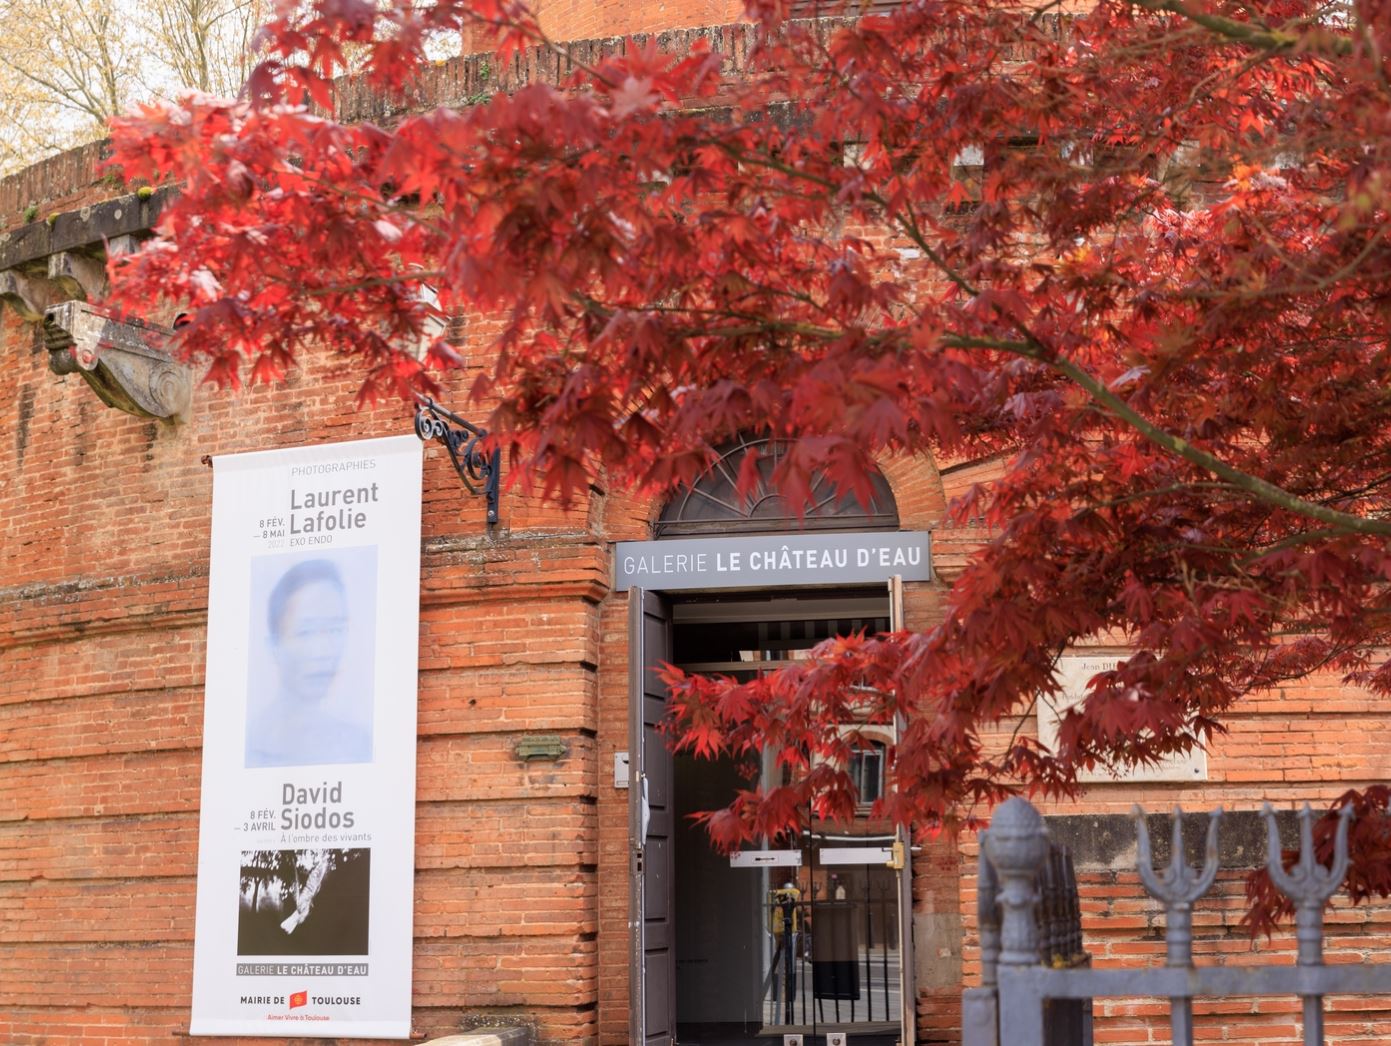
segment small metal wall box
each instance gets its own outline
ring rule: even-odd
[[[542,760],[559,760],[567,754],[567,747],[562,739],[555,735],[538,735],[521,738],[514,747],[514,754],[523,761]]]

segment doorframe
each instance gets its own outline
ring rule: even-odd
[[[645,616],[646,596],[670,597],[666,591],[633,587],[628,588],[629,728],[629,960],[630,1042],[640,1046],[647,1042],[645,946],[646,900],[645,877],[643,873],[645,776],[639,756],[645,733],[643,690],[646,670]],[[898,869],[898,921],[900,948],[900,1042],[908,1046],[916,1042],[915,942],[914,937],[912,845],[911,831],[895,828],[902,851],[902,865]],[[876,578],[861,585],[849,582],[831,586],[816,586],[808,590],[831,595],[837,590],[866,588],[885,583],[890,632],[904,627],[903,578],[895,574],[886,582]],[[789,605],[797,601],[789,594],[802,590],[780,585],[775,591],[788,594]],[[717,589],[702,590],[721,595],[750,590],[738,588]],[[896,733],[901,737],[904,723],[896,723]],[[677,912],[668,913],[674,927]],[[675,1023],[671,1040],[675,1043]]]
[[[628,592],[629,716],[629,792],[628,831],[629,925],[630,933],[629,960],[630,1044],[643,1044],[646,1039],[645,915],[646,909],[646,892],[643,865],[645,842],[643,815],[645,780],[642,757],[645,722],[644,674],[646,669],[646,645],[643,641],[646,590],[632,587]]]
[[[917,1001],[915,972],[916,950],[913,934],[913,860],[912,831],[899,826],[895,829],[902,853],[898,884],[899,892],[898,916],[901,952],[900,958],[901,1042],[911,1045],[916,1043],[916,1009]],[[895,575],[888,582],[889,595],[890,631],[895,632],[905,629],[904,589],[902,576]],[[900,714],[895,721],[896,740],[902,737],[906,728],[906,720]]]

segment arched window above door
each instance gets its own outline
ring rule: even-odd
[[[887,480],[876,470],[870,477],[872,496],[866,506],[851,492],[838,497],[833,482],[819,470],[811,476],[810,495],[801,517],[771,483],[771,477],[784,451],[784,442],[766,437],[743,437],[722,449],[720,456],[691,486],[678,492],[665,506],[653,530],[656,538],[700,536],[730,533],[771,533],[804,530],[843,530],[898,529],[899,522],[896,504]],[[747,455],[757,455],[758,480],[753,489],[742,495],[738,492],[738,478]]]

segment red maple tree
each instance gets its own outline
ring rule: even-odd
[[[266,27],[261,62],[238,101],[194,97],[117,122],[114,155],[127,177],[181,183],[153,242],[115,267],[118,301],[141,307],[154,295],[184,302],[183,352],[208,359],[216,383],[276,380],[301,352],[330,350],[362,364],[364,398],[430,389],[460,358],[438,337],[421,360],[407,351],[441,314],[501,316],[491,369],[473,386],[516,470],[564,500],[597,475],[658,489],[692,479],[724,438],[754,429],[791,441],[775,478],[795,503],[814,468],[859,491],[875,455],[1001,456],[1002,472],[952,508],[994,529],[952,588],[943,621],[925,633],[835,639],[807,661],[745,686],[672,674],[683,743],[703,753],[769,747],[804,772],[785,788],[744,793],[709,825],[724,843],[779,829],[809,803],[828,816],[852,810],[845,719],[904,720],[882,813],[929,827],[1020,788],[1067,794],[1079,768],[1152,761],[1206,741],[1242,696],[1321,669],[1389,694],[1391,414],[1391,224],[1391,5],[1384,0],[1106,0],[1088,4],[914,0],[883,16],[790,21],[787,0],[750,0],[758,41],[747,72],[724,77],[719,53],[670,54],[635,44],[559,84],[529,83],[468,106],[408,114],[387,128],[334,119],[335,89],[346,67],[383,93],[408,91],[438,33],[493,32],[502,59],[549,42],[514,0],[314,1]],[[1054,692],[1057,655],[1097,635],[1122,640],[1133,652],[1064,720],[1057,752],[1008,732],[1038,694]],[[1388,893],[1391,874],[1379,842],[1355,853],[1354,896]],[[1374,814],[1387,806],[1380,790],[1345,797]]]

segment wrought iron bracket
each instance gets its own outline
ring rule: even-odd
[[[471,423],[438,404],[428,397],[418,396],[414,425],[417,436],[423,441],[437,440],[446,448],[454,468],[465,488],[472,495],[483,495],[486,500],[486,519],[489,526],[498,523],[501,464],[500,451],[485,452],[481,447],[488,434],[486,430]]]

